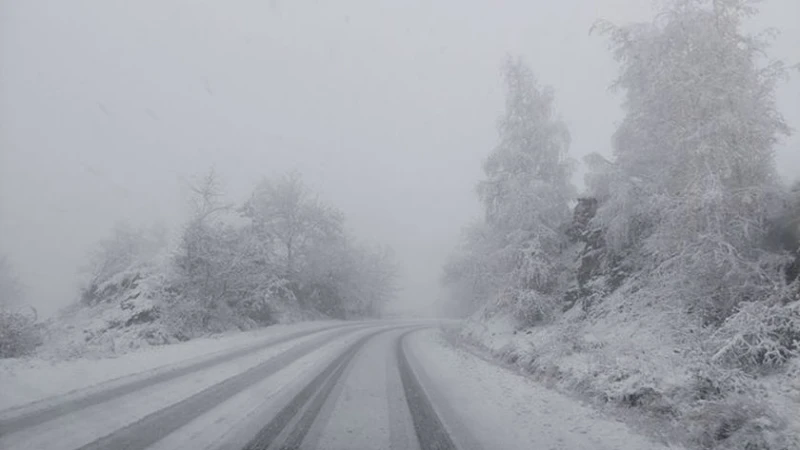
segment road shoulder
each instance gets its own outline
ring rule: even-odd
[[[429,384],[426,388],[435,392],[440,399],[437,403],[446,403],[451,414],[455,414],[476,441],[484,448],[537,448],[583,450],[632,450],[668,448],[635,433],[624,424],[605,417],[598,411],[574,399],[546,388],[523,376],[489,362],[446,342],[440,330],[425,330],[409,336],[407,343],[409,352],[424,370]],[[447,423],[449,414],[442,409],[443,418]],[[496,430],[510,430],[500,435]]]

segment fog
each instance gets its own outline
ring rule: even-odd
[[[610,136],[620,115],[619,98],[607,88],[618,71],[603,37],[589,35],[591,24],[600,18],[618,22],[645,20],[651,12],[642,0],[505,1],[377,2],[373,0],[309,1],[72,0],[0,0],[0,251],[8,255],[28,287],[31,302],[48,314],[76,299],[78,272],[90,247],[120,219],[143,225],[159,221],[177,229],[186,215],[186,180],[214,166],[230,199],[242,200],[262,177],[297,169],[322,197],[345,212],[349,228],[360,238],[392,245],[403,268],[397,309],[426,311],[438,296],[441,265],[458,240],[461,227],[479,212],[473,189],[481,174],[481,163],[496,141],[495,122],[504,102],[498,67],[507,53],[523,55],[543,83],[554,86],[557,106],[572,134],[571,154],[577,158],[594,151],[610,154]],[[755,28],[775,27],[781,30],[772,54],[790,64],[800,62],[800,30],[796,26],[800,5],[796,0],[773,0],[765,4]],[[779,103],[791,127],[800,125],[800,77],[796,75],[779,88]],[[794,180],[800,163],[800,139],[796,135],[779,145],[778,160],[782,176]]]

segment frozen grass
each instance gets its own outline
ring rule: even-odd
[[[706,344],[711,336],[700,324],[682,312],[663,307],[670,302],[645,297],[643,292],[626,286],[596,305],[587,313],[576,307],[551,324],[525,329],[518,328],[514,320],[502,314],[467,321],[459,336],[463,342],[525,372],[549,387],[577,396],[609,409],[660,439],[700,449],[793,450],[800,448],[800,385],[797,359],[768,375],[747,374],[712,362],[712,353]]]

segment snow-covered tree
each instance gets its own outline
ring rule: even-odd
[[[190,219],[186,225],[182,235],[177,260],[178,265],[186,274],[190,278],[198,276],[207,278],[211,276],[209,272],[208,265],[213,250],[209,247],[213,245],[214,238],[212,234],[217,234],[222,225],[220,221],[221,215],[230,210],[230,205],[222,200],[223,194],[219,179],[213,168],[189,187],[192,193],[191,202],[192,210]]]
[[[394,293],[394,267],[389,253],[374,251],[356,244],[344,230],[342,213],[318,200],[304,185],[298,174],[291,174],[276,181],[265,181],[258,185],[250,199],[238,209],[225,200],[218,177],[213,170],[198,178],[191,187],[191,214],[179,237],[171,258],[154,259],[165,244],[164,234],[134,229],[126,225],[117,226],[112,236],[100,243],[92,258],[91,279],[83,293],[84,304],[93,306],[101,301],[124,302],[134,299],[145,300],[149,321],[159,320],[166,325],[167,333],[180,339],[233,328],[243,329],[274,323],[282,313],[295,314],[313,310],[331,316],[342,318],[377,314],[382,304]]]
[[[300,275],[300,286],[306,291],[304,295],[314,308],[334,317],[349,318],[379,315],[384,305],[393,298],[396,292],[395,284],[397,269],[393,254],[388,247],[371,247],[357,244],[348,239],[339,239],[317,249],[310,255],[306,269]]]
[[[677,0],[669,3],[654,22],[621,27],[600,23],[600,28],[610,36],[614,54],[623,69],[614,86],[625,93],[625,117],[614,136],[614,162],[595,173],[590,185],[603,203],[595,220],[606,230],[606,240],[614,251],[635,248],[652,272],[658,275],[667,295],[685,300],[693,308],[701,308],[712,321],[726,317],[740,301],[762,298],[775,284],[774,259],[758,249],[765,232],[765,223],[781,195],[773,159],[774,144],[789,131],[775,105],[774,88],[784,71],[782,63],[764,61],[766,42],[742,31],[742,19],[755,13],[754,0]]]
[[[478,194],[484,208],[484,225],[474,229],[467,246],[485,247],[461,251],[468,260],[480,253],[485,255],[475,261],[455,260],[446,269],[447,278],[468,275],[476,269],[492,271],[475,280],[479,286],[498,284],[503,286],[502,301],[510,302],[513,309],[530,321],[538,320],[550,314],[560,269],[556,261],[565,237],[559,228],[570,218],[569,202],[576,194],[570,182],[572,164],[567,155],[570,139],[566,126],[557,117],[554,110],[552,90],[539,87],[531,69],[520,60],[508,58],[502,70],[506,86],[506,108],[498,123],[500,142],[484,163],[485,179],[478,185]]]
[[[276,181],[264,180],[258,185],[250,198],[240,210],[243,216],[250,221],[248,232],[266,248],[270,248],[270,258],[278,267],[278,273],[285,279],[295,298],[302,307],[315,309],[328,315],[341,318],[376,314],[384,302],[393,295],[395,270],[390,253],[369,250],[358,245],[344,230],[344,214],[321,201],[311,193],[298,173],[291,173]]]
[[[210,331],[220,331],[235,325],[242,327],[246,326],[237,310],[254,292],[252,284],[250,259],[254,257],[250,242],[233,222],[232,206],[224,200],[222,186],[216,173],[211,170],[196,180],[190,187],[192,195],[190,200],[192,209],[191,216],[183,230],[175,256],[175,276],[171,278],[176,294],[169,302],[168,314],[177,332],[187,336]]]
[[[252,220],[254,229],[266,238],[271,239],[280,247],[287,274],[293,274],[299,270],[310,249],[317,243],[335,238],[343,233],[342,225],[343,217],[340,212],[325,205],[310,193],[298,173],[292,173],[280,179],[277,183],[267,180],[259,184],[251,198],[242,209],[244,216]]]

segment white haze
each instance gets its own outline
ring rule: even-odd
[[[619,115],[619,98],[606,89],[618,70],[602,37],[588,35],[591,24],[598,18],[619,22],[646,19],[651,11],[646,0],[480,1],[271,0],[139,0],[0,0],[0,252],[8,254],[28,286],[31,302],[50,313],[76,299],[77,272],[91,246],[119,220],[145,225],[159,221],[178,228],[185,214],[185,180],[214,166],[222,176],[230,199],[241,200],[261,177],[298,169],[312,188],[345,212],[350,228],[361,238],[393,246],[403,267],[401,309],[425,311],[439,294],[438,280],[442,263],[456,243],[462,226],[478,213],[473,187],[481,175],[481,163],[496,141],[495,123],[503,105],[499,66],[506,53],[522,54],[544,83],[555,87],[558,109],[571,129],[574,158],[596,151],[608,153],[610,136]],[[790,64],[800,62],[799,1],[773,0],[766,3],[754,28],[775,27],[782,30],[772,53]],[[781,87],[779,103],[791,127],[800,127],[800,73]],[[781,174],[793,180],[800,166],[800,140],[796,135],[781,145],[778,157]]]

